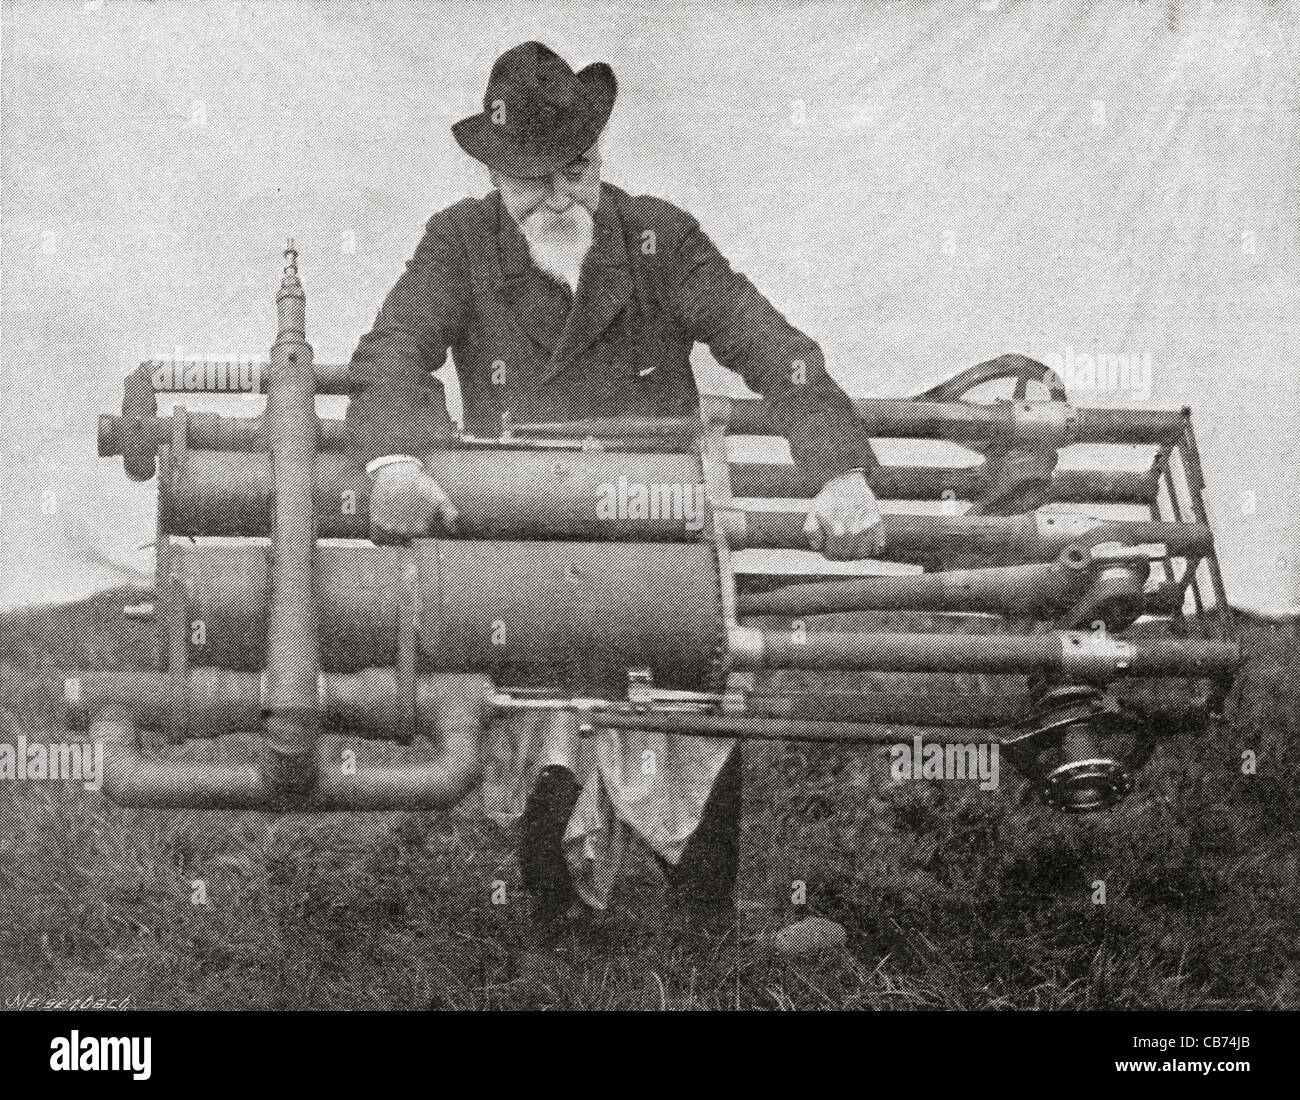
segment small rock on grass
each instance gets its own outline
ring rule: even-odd
[[[809,916],[796,921],[774,933],[770,937],[770,947],[773,953],[779,956],[791,958],[812,958],[836,951],[845,946],[847,939],[846,929],[838,922],[818,916]]]

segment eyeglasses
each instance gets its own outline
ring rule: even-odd
[[[582,182],[591,165],[591,159],[588,155],[583,154],[556,172],[540,177],[515,177],[514,182],[525,187],[545,189],[556,175],[560,175],[569,182],[574,184]]]
[[[561,170],[560,173],[568,180],[573,183],[581,182],[590,166],[590,159],[584,155],[579,157]]]

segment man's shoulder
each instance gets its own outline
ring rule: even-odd
[[[673,246],[699,228],[699,223],[691,214],[670,202],[655,196],[641,194],[633,195],[607,182],[603,187],[614,196],[620,217],[626,226],[635,232],[650,230],[665,244]]]
[[[468,254],[482,248],[481,242],[489,238],[495,225],[495,213],[488,195],[488,198],[466,197],[428,217],[413,263],[418,264],[432,262],[435,257],[443,263],[464,263]]]
[[[468,227],[486,227],[493,216],[491,195],[483,197],[468,196],[433,214],[426,223],[426,229],[431,232],[448,232],[463,231]]]

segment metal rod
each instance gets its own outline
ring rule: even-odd
[[[931,423],[939,430],[932,434],[950,430],[980,433],[992,430],[991,439],[1024,420],[1041,421],[1045,414],[1038,409],[1026,415],[1021,401],[1008,416],[1008,402],[984,407],[961,401],[937,402],[903,399],[859,399],[854,404],[864,420],[864,430],[883,438],[899,432],[914,432]],[[1157,443],[1171,440],[1181,433],[1178,413],[1163,410],[1101,409],[1073,409],[1075,442]],[[229,377],[218,362],[157,359],[144,362],[134,375],[148,382],[148,399],[157,393],[229,392],[228,380],[208,387],[207,378]],[[771,434],[770,412],[761,400],[750,398],[720,398],[711,395],[701,398],[724,415],[733,432],[744,434]],[[631,419],[617,418],[612,431],[596,432],[571,426],[565,434],[626,436],[636,431],[659,435],[674,428],[692,434],[698,431],[698,422],[646,421],[639,425]],[[348,363],[314,363],[315,391],[325,395],[347,395],[356,385]],[[272,371],[267,363],[239,363],[241,378],[245,371],[256,383],[249,388],[254,392],[264,391]],[[133,413],[148,413],[147,401],[135,400]],[[1041,404],[1066,407],[1063,402],[1054,401]],[[528,434],[524,425],[518,426],[520,434]]]
[[[1201,557],[1193,557],[1185,561],[1183,575],[1179,580],[1179,588],[1184,594],[1189,586],[1192,590],[1194,607],[1199,620],[1204,620],[1206,607],[1197,578]],[[1173,475],[1172,461],[1166,461],[1164,468],[1164,480],[1169,498],[1173,521],[1183,523],[1184,517]],[[1186,472],[1184,468],[1184,477],[1186,482]]]
[[[1084,681],[1107,680],[1121,676],[1197,676],[1224,672],[1240,662],[1240,648],[1236,643],[1203,639],[1150,639],[1126,641],[1079,632],[1058,632],[1040,635],[964,635],[835,631],[813,633],[740,627],[732,632],[732,654],[738,668],[799,668],[832,671],[863,670],[897,672],[1018,673],[1038,671],[1063,674]]]
[[[891,465],[882,464],[869,470],[866,476],[878,498],[900,500],[927,500],[948,499],[970,501],[981,499],[988,487],[984,465],[961,468]],[[1049,495],[1050,501],[1068,503],[1145,503],[1151,491],[1152,477],[1145,471],[1059,470],[1054,473]],[[805,477],[795,465],[787,463],[731,464],[735,496],[742,498],[799,498],[815,496],[821,487]]]
[[[1209,520],[1204,497],[1207,488],[1194,431],[1191,423],[1190,410],[1183,409],[1184,433],[1180,451],[1189,488],[1190,502],[1197,520],[1208,527]],[[1207,556],[1208,563],[1216,600],[1216,612],[1220,620],[1220,634],[1225,637],[1235,636],[1235,614],[1228,600],[1221,568],[1216,551],[1211,547]]]
[[[191,422],[190,444],[193,449],[247,453],[269,450],[263,416],[233,416],[186,409]],[[100,415],[97,452],[101,458],[124,455],[137,449],[157,451],[170,436],[170,417]],[[650,439],[577,440],[546,438],[532,440],[517,436],[483,437],[460,433],[448,440],[448,448],[469,450],[498,449],[564,451],[580,450],[629,451],[659,451],[668,450]],[[346,452],[350,446],[350,428],[346,421],[333,417],[319,417],[320,447],[321,451]]]
[[[1027,444],[1050,450],[1077,443],[1153,444],[1172,443],[1182,436],[1182,415],[1173,411],[1076,408],[1062,402],[1006,402],[990,405],[961,402],[930,402],[907,399],[865,399],[854,402],[863,438],[923,438],[970,444]],[[128,377],[122,417],[100,417],[99,455],[122,455],[132,478],[145,481],[152,476],[154,459],[167,434],[157,417],[155,390],[143,368]],[[518,437],[620,441],[624,450],[635,437],[656,440],[657,449],[688,450],[703,428],[700,416],[672,418],[616,417],[516,425],[512,430]],[[257,418],[229,418],[214,414],[197,414],[195,447],[249,450],[265,448],[264,431]],[[730,434],[781,435],[769,409],[761,400],[702,397],[710,419],[723,423]],[[333,419],[320,429],[324,447],[344,449],[347,444],[347,426]],[[276,368],[272,363],[264,374],[268,380]]]
[[[859,399],[854,402],[865,438],[925,438],[961,442],[1031,442],[1056,447],[1079,443],[1157,444],[1177,437],[1182,432],[1181,417],[1177,411],[1157,410],[1076,408],[1060,402],[1007,402],[985,405],[963,402],[929,402],[906,399]],[[630,418],[615,417],[515,424],[520,435],[559,436],[576,438],[629,435],[691,436],[699,432],[699,421],[693,418]],[[759,399],[709,397],[710,415],[724,421],[730,434],[781,435],[767,404]]]
[[[669,734],[716,738],[738,738],[779,741],[838,742],[885,744],[911,743],[915,737],[929,743],[963,742],[968,743],[990,742],[999,743],[1010,735],[1009,730],[899,725],[883,725],[847,722],[822,722],[736,715],[727,715],[612,711],[592,713],[583,720],[588,730],[615,729],[664,732]]]
[[[659,692],[663,699],[633,711],[630,704],[619,699],[529,695],[495,689],[490,680],[477,674],[443,674],[419,677],[417,701],[418,732],[438,745],[434,761],[425,767],[471,767],[471,761],[452,758],[440,724],[474,715],[481,726],[500,714],[524,710],[572,711],[582,716],[606,712],[634,712],[640,724],[647,714],[694,705],[695,711],[823,724],[843,722],[884,726],[971,727],[1010,727],[1021,723],[1033,714],[1032,696],[1021,688],[997,692],[953,689],[951,681],[937,682],[922,689],[892,687],[867,693],[843,690],[748,693]],[[65,724],[84,729],[92,717],[117,709],[140,728],[163,729],[168,725],[171,706],[165,691],[167,676],[155,670],[133,668],[74,673],[65,676]],[[322,730],[378,740],[397,740],[404,720],[397,692],[397,676],[393,668],[371,668],[355,674],[323,676],[320,684]],[[185,685],[183,706],[188,711],[187,735],[192,738],[216,738],[261,727],[261,674],[195,667]],[[1205,712],[1195,696],[1189,701],[1143,701],[1142,708],[1170,728]],[[459,758],[474,754],[466,747]]]

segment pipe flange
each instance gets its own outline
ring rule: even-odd
[[[1047,692],[1037,701],[1034,713],[1011,735],[1004,737],[1001,743],[1004,747],[1036,745],[1040,747],[1047,742],[1054,742],[1070,727],[1105,714],[1117,714],[1121,708],[1117,700],[1094,687],[1084,684],[1070,684],[1056,687]]]
[[[1033,717],[1013,736],[1002,741],[1002,749],[1015,768],[1037,785],[1043,803],[1068,812],[1088,812],[1112,806],[1134,788],[1134,773],[1148,761],[1155,747],[1155,732],[1140,711],[1091,686],[1075,684],[1057,687],[1043,697]]]
[[[1118,761],[1110,758],[1093,758],[1067,762],[1052,770],[1045,778],[1040,789],[1040,798],[1044,804],[1064,812],[1077,813],[1092,812],[1111,807],[1134,789],[1135,783],[1134,774]]]
[[[149,481],[155,473],[158,450],[156,443],[150,438],[148,425],[158,414],[158,406],[152,378],[153,362],[146,362],[125,378],[120,435],[118,439],[110,441],[103,438],[105,426],[101,419],[101,454],[105,449],[105,445],[114,443],[121,454],[125,471],[131,480],[141,482]]]

